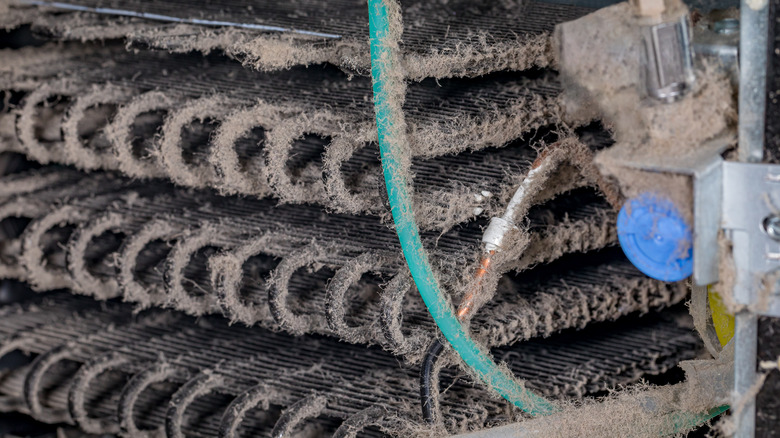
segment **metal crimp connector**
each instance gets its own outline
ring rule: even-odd
[[[492,251],[497,251],[502,249],[504,236],[508,234],[512,229],[516,229],[515,224],[508,220],[500,217],[492,217],[489,224],[483,235],[482,241],[485,245],[485,251],[489,252]]]
[[[642,32],[645,48],[645,70],[647,94],[651,97],[666,103],[670,103],[678,100],[684,96],[693,86],[695,79],[693,67],[693,53],[691,41],[691,31],[688,16],[684,15],[676,20],[643,26]]]

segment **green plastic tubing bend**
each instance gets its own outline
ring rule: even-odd
[[[371,65],[375,111],[382,166],[394,223],[406,261],[417,288],[435,322],[447,340],[462,359],[482,381],[520,409],[534,416],[550,414],[559,410],[554,404],[526,389],[522,383],[515,380],[506,369],[500,368],[470,337],[465,331],[440,288],[422,243],[413,210],[411,197],[406,179],[404,160],[408,160],[408,149],[405,145],[405,123],[397,90],[403,90],[403,79],[398,70],[397,53],[387,42],[393,43],[390,30],[388,5],[383,2],[395,0],[368,0],[369,10]]]

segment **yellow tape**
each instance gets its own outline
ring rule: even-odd
[[[724,346],[730,341],[734,334],[734,316],[729,313],[720,296],[717,292],[713,290],[711,286],[708,286],[708,291],[709,303],[712,315],[713,324],[720,343]]]

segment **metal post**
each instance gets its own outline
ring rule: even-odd
[[[756,380],[757,330],[757,315],[749,311],[744,311],[735,314],[735,338],[734,389],[738,395],[737,406],[733,406],[737,429],[733,438],[754,438],[756,408],[755,401],[755,395],[748,396]]]
[[[768,0],[741,0],[740,11],[740,67],[739,114],[739,155],[740,161],[749,162],[759,162],[763,160],[765,121],[767,61],[768,53]]]
[[[767,65],[768,50],[768,0],[741,0],[740,11],[740,66],[739,115],[739,160],[745,162],[762,162],[764,153]],[[735,411],[737,428],[734,438],[753,438],[755,431],[755,396],[749,395],[756,378],[757,330],[757,316],[748,310],[735,314],[735,371],[734,388],[739,405]],[[748,250],[735,242],[734,255],[738,273],[734,294],[738,301],[751,302],[755,294],[755,283],[749,278],[744,278],[749,271],[738,268],[746,268],[745,263],[749,263]],[[740,242],[748,246],[750,242]]]

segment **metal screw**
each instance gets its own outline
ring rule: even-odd
[[[776,241],[780,241],[780,217],[774,215],[770,215],[764,219],[762,225],[764,230],[769,237]]]
[[[722,34],[734,34],[739,32],[740,26],[739,20],[734,18],[727,18],[716,22],[712,24],[712,29],[715,33]]]

